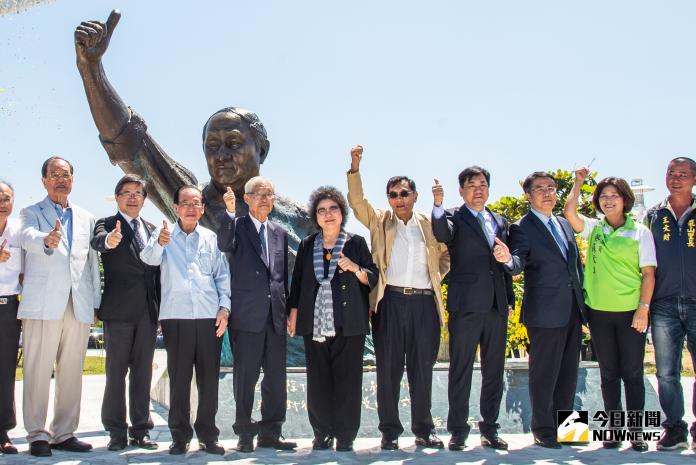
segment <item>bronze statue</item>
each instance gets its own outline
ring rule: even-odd
[[[168,156],[149,134],[144,120],[123,102],[107,78],[101,61],[121,16],[119,10],[113,10],[105,23],[98,21],[84,21],[75,29],[75,43],[78,69],[82,78],[91,112],[102,143],[112,163],[118,165],[124,172],[139,174],[147,181],[150,199],[171,221],[176,217],[173,202],[173,195],[178,187],[188,184],[198,185],[196,177],[187,169]],[[211,180],[203,189],[206,206],[205,214],[201,220],[202,225],[216,231],[219,223],[218,219],[225,209],[223,196],[229,185],[237,195],[237,214],[245,214],[248,206],[242,201],[245,181],[259,174],[260,164],[264,162],[269,150],[269,141],[264,127],[256,114],[240,108],[228,107],[215,112],[203,126],[203,147]],[[300,240],[314,230],[303,206],[277,195],[271,219],[282,223],[287,228],[290,248],[296,250]],[[295,259],[290,257],[291,266]]]

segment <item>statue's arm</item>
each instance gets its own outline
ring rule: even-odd
[[[121,17],[119,10],[113,10],[105,23],[98,21],[85,21],[78,26],[74,32],[77,66],[82,80],[92,116],[99,132],[100,139],[112,163],[118,166],[126,173],[140,174],[148,182],[149,198],[168,218],[172,219],[176,216],[172,204],[174,192],[182,185],[197,185],[197,180],[191,172],[168,156],[147,132],[147,127],[143,119],[125,104],[107,78],[102,63],[102,57],[108,48],[111,37]]]
[[[116,140],[130,120],[130,111],[106,77],[101,58],[107,49],[114,30],[120,19],[120,12],[113,10],[106,23],[95,21],[84,21],[75,29],[75,40],[77,67],[83,82],[91,113],[100,135],[103,140]]]

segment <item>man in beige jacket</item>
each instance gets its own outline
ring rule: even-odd
[[[414,180],[404,176],[391,177],[387,183],[387,196],[390,210],[375,209],[364,196],[359,169],[363,151],[359,144],[351,150],[351,167],[348,173],[348,201],[357,219],[370,230],[372,255],[379,271],[379,280],[370,297],[371,308],[375,311],[372,320],[373,335],[377,364],[377,398],[382,450],[398,450],[398,437],[404,430],[399,418],[398,402],[405,361],[411,401],[411,426],[418,446],[442,448],[444,443],[435,435],[431,411],[432,371],[439,348],[440,328],[444,321],[444,312],[440,282],[449,269],[449,257],[446,246],[437,242],[432,232],[430,217],[412,211],[418,196]]]

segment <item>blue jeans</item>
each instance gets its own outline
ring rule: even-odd
[[[684,415],[684,404],[682,387],[680,381],[680,376],[684,338],[687,337],[687,346],[696,367],[696,299],[676,298],[670,298],[652,301],[650,316],[652,335],[655,352],[660,406],[666,415],[662,427],[676,427],[686,431],[687,425],[682,419]],[[693,412],[696,416],[696,382],[692,390],[692,406]],[[696,435],[696,421],[691,428],[691,433]]]

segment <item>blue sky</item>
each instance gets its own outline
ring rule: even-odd
[[[363,175],[367,194],[376,206],[387,206],[383,187],[388,176],[404,173],[416,179],[421,195],[416,209],[430,212],[432,179],[437,176],[446,187],[445,205],[458,205],[456,174],[467,165],[480,164],[492,172],[491,198],[520,194],[519,182],[529,171],[571,167],[596,159],[592,167],[601,176],[641,177],[658,189],[646,197],[651,205],[666,195],[663,178],[667,160],[679,155],[695,156],[696,62],[694,58],[696,2],[607,1],[560,2],[556,1],[426,2],[394,1],[200,1],[194,3],[151,1],[56,0],[0,19],[0,174],[16,187],[16,209],[44,198],[39,166],[48,155],[59,154],[73,161],[77,171],[72,199],[99,217],[114,213],[116,205],[108,198],[122,171],[110,164],[99,142],[75,65],[73,31],[82,19],[105,19],[114,6],[123,14],[104,61],[107,74],[125,101],[143,116],[157,142],[204,181],[208,176],[201,148],[201,127],[210,114],[230,104],[257,111],[268,131],[272,148],[261,172],[275,180],[278,191],[304,203],[313,187],[330,183],[344,189],[351,145],[364,144]],[[162,216],[150,205],[145,214],[156,223]],[[352,220],[348,229],[364,231]]]

